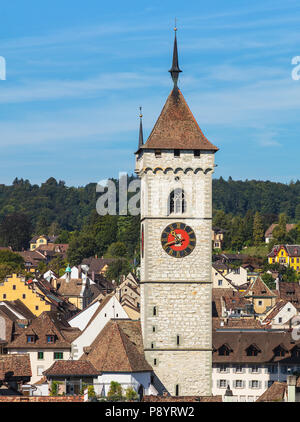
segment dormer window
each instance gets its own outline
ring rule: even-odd
[[[274,355],[280,357],[284,357],[287,351],[282,345],[280,345],[276,347],[273,351],[274,351]]]
[[[260,351],[261,351],[255,344],[251,344],[246,350],[247,357],[248,356],[257,356]]]
[[[232,350],[228,344],[223,344],[218,350],[219,357],[220,356],[229,356],[230,352],[232,352]]]
[[[55,336],[53,335],[48,335],[46,336],[47,338],[47,343],[54,343],[55,341]]]
[[[33,335],[27,335],[27,343],[34,343],[35,341],[35,336]]]

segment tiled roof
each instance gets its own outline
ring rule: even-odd
[[[222,402],[222,397],[221,395],[213,396],[156,396],[152,395],[146,396],[148,395],[142,397],[142,402]]]
[[[41,348],[41,347],[50,349],[65,348],[69,349],[73,340],[80,335],[81,331],[77,328],[72,328],[64,319],[58,319],[57,312],[43,312],[40,316],[33,320],[30,326],[22,330],[16,339],[15,339],[8,344],[8,348],[12,349],[17,348],[23,348],[30,349]],[[47,335],[52,335],[54,334],[56,338],[55,343],[47,343]],[[35,334],[35,343],[27,343],[27,336],[32,334]]]
[[[295,348],[300,347],[300,341],[296,341],[292,343],[293,340],[290,332],[266,331],[244,331],[234,332],[219,330],[217,331],[213,331],[213,345],[214,349],[213,354],[213,362],[232,363],[274,363],[279,361],[282,363],[300,363],[300,357],[298,357],[292,353]],[[218,349],[225,344],[228,344],[233,351],[227,356],[219,355]],[[255,356],[248,356],[246,351],[250,345],[255,345],[261,351]],[[288,351],[284,356],[275,356],[275,351],[279,346]]]
[[[225,322],[223,318],[213,318],[213,329],[218,329],[218,330],[222,329],[226,330],[230,328],[237,329],[262,329],[263,327],[259,320],[257,319],[252,318],[248,317],[249,318],[227,318]],[[223,325],[221,325],[222,320],[223,321]]]
[[[47,377],[58,376],[97,376],[101,373],[88,361],[80,360],[60,360],[53,363],[51,367],[42,373]]]
[[[64,296],[79,296],[82,289],[82,279],[75,279],[71,278],[68,282],[65,278],[59,278],[61,279],[57,279],[57,284],[60,284],[58,288],[58,293]]]
[[[154,127],[146,143],[140,148],[145,149],[181,149],[186,150],[193,149],[214,151],[218,150],[203,134],[187,104],[182,94],[178,88],[174,87],[168,98]]]
[[[276,296],[268,287],[263,281],[259,275],[249,286],[247,290],[241,294],[245,297],[253,296],[254,297],[276,297]]]
[[[91,274],[93,272],[98,273],[102,270],[104,266],[109,264],[116,260],[113,258],[101,258],[89,257],[91,258],[87,258],[83,259],[82,264],[90,266],[89,267],[88,275],[89,274]]]
[[[273,257],[277,256],[278,252],[283,248],[285,249],[289,257],[300,257],[300,245],[274,245],[273,249],[272,250],[268,255],[268,257]]]
[[[29,354],[8,354],[4,355],[0,355],[0,381],[8,378],[17,377],[31,377],[32,374]]]
[[[288,302],[289,301],[283,300],[279,300],[267,315],[264,319],[263,322],[266,323],[270,323]]]
[[[279,282],[279,295],[281,299],[291,302],[299,311],[300,309],[300,287],[299,283],[295,282]]]
[[[280,382],[276,381],[255,401],[260,402],[282,402],[284,401],[284,397],[287,389],[287,385],[286,382]]]
[[[102,372],[137,372],[152,371],[151,367],[145,359],[143,349],[143,345],[140,322],[128,320],[110,320],[105,326],[91,345],[90,353],[84,355],[79,359],[88,360],[94,365],[96,369]]]
[[[270,237],[272,234],[275,227],[278,226],[278,223],[274,223],[266,230],[265,235],[265,237]],[[286,224],[286,231],[288,232],[296,226],[296,224]]]

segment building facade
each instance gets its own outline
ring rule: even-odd
[[[218,149],[205,138],[177,85],[177,81],[179,72],[176,35],[175,31],[173,62],[170,72],[175,85],[146,143],[143,145],[142,128],[140,132],[139,146],[136,156],[136,172],[141,179],[141,317],[145,356],[162,385],[162,389],[173,395],[211,395],[212,344],[211,291],[212,175],[214,168],[214,154]]]

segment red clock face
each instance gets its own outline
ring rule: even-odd
[[[166,227],[162,233],[161,240],[162,246],[166,253],[167,253],[171,256],[178,258],[182,258],[186,256],[192,252],[196,244],[196,239],[195,234],[192,228],[184,223],[172,223]]]

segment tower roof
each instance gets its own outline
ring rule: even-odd
[[[216,152],[219,149],[211,143],[204,135],[189,108],[181,92],[175,84],[174,87],[169,96],[153,129],[146,143],[139,148],[146,149],[190,149],[207,150]]]

